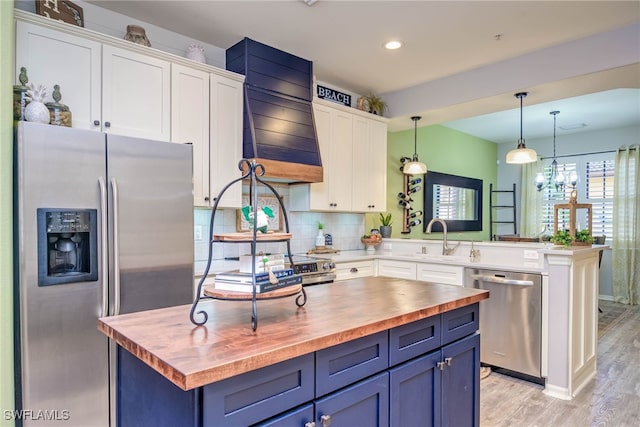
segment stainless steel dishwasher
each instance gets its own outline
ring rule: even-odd
[[[481,363],[506,370],[507,374],[512,373],[531,381],[543,382],[541,372],[542,299],[542,276],[537,274],[465,268],[464,286],[491,291],[489,299],[480,302]]]

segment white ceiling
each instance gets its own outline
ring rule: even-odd
[[[316,78],[348,91],[363,94],[371,92],[390,98],[409,89],[453,76],[473,73],[499,63],[588,37],[640,23],[640,1],[356,1],[320,0],[309,6],[300,0],[264,1],[131,1],[99,0],[92,3],[225,49],[247,37],[313,61]],[[414,127],[408,116],[416,114],[426,116],[421,125],[438,123],[496,142],[514,142],[519,136],[519,101],[512,95],[519,90],[530,91],[530,96],[524,99],[524,131],[526,139],[548,136],[553,133],[553,121],[548,111],[559,110],[558,125],[585,123],[584,131],[640,123],[640,47],[637,62],[604,75],[597,73],[556,82],[537,79],[542,83],[510,92],[498,93],[439,108],[415,106],[409,113],[391,117],[390,130],[408,129]],[[392,37],[404,41],[404,47],[396,51],[386,51],[382,45]],[[594,52],[594,57],[607,56],[612,52]],[[618,88],[635,88],[631,90],[609,90]],[[538,90],[547,94],[537,97]],[[473,85],[484,85],[481,80]]]

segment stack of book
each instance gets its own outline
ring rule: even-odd
[[[268,272],[256,273],[256,293],[262,293],[274,291],[286,287],[301,284],[302,280],[301,275],[297,275],[293,273],[293,269],[285,269],[272,272],[277,279],[277,283],[272,283]],[[214,278],[215,289],[242,292],[253,292],[253,281],[252,274],[236,271],[217,274]]]
[[[252,273],[252,264],[255,264],[255,273],[262,273],[270,271],[268,270],[274,271],[285,270],[285,260],[283,254],[272,254],[264,255],[260,254],[255,256],[249,255],[242,255],[238,258],[240,262],[239,267],[239,271],[243,273]]]

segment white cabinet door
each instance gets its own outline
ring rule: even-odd
[[[69,107],[72,114],[72,127],[93,130],[101,130],[101,53],[102,47],[100,43],[21,21],[16,21],[16,84],[19,84],[18,76],[22,67],[26,68],[30,83],[41,84],[47,88],[47,102],[52,101],[51,95],[55,84],[59,85],[62,97],[61,102]]]
[[[172,64],[171,69],[171,141],[178,143],[191,143],[193,148],[193,182],[194,206],[209,206],[210,197],[209,184],[209,124],[210,110],[209,87],[209,73],[193,69],[177,64]]]
[[[210,96],[211,104],[210,127],[210,182],[211,206],[216,201],[214,200],[225,185],[241,176],[238,164],[242,157],[243,117],[243,83],[218,75],[210,74]],[[229,187],[219,202],[218,207],[240,208],[242,203],[242,186],[238,184]]]
[[[416,280],[416,263],[414,262],[380,259],[378,262],[378,271],[377,275],[380,276]]]
[[[310,210],[349,212],[352,208],[352,182],[351,171],[353,160],[353,116],[348,113],[325,106],[314,104],[314,113],[318,138],[323,166],[323,182],[309,184],[309,206]]]
[[[386,212],[386,200],[387,178],[386,166],[387,162],[387,127],[386,123],[364,117],[356,116],[354,122],[353,167],[352,171],[353,187],[353,211],[366,212]]]
[[[170,141],[170,96],[171,92],[170,83],[171,75],[170,62],[107,45],[103,45],[102,115],[103,119],[103,132],[164,141]]]
[[[418,263],[417,272],[417,280],[431,282],[463,286],[463,281],[464,267],[462,267],[451,265],[440,264]]]

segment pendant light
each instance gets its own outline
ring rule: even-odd
[[[537,191],[541,191],[544,189],[549,187],[553,184],[557,192],[563,192],[565,185],[569,186],[571,188],[575,188],[577,177],[575,171],[570,174],[570,182],[566,183],[564,174],[558,170],[558,164],[556,158],[556,117],[561,111],[551,111],[549,114],[554,116],[553,148],[553,160],[551,166],[551,174],[549,178],[549,182],[545,185],[544,180],[544,175],[541,171],[536,174],[535,181]]]
[[[427,173],[427,168],[426,164],[419,161],[417,153],[417,121],[421,119],[421,116],[412,116],[411,118],[414,122],[414,152],[413,157],[411,161],[404,164],[403,173],[408,175],[425,174]]]
[[[515,97],[520,99],[520,138],[516,149],[509,151],[506,156],[506,163],[511,164],[521,164],[535,162],[537,159],[537,153],[532,149],[526,148],[525,142],[522,129],[523,125],[522,113],[523,109],[522,103],[523,105],[522,99],[528,95],[527,91],[514,94]]]

